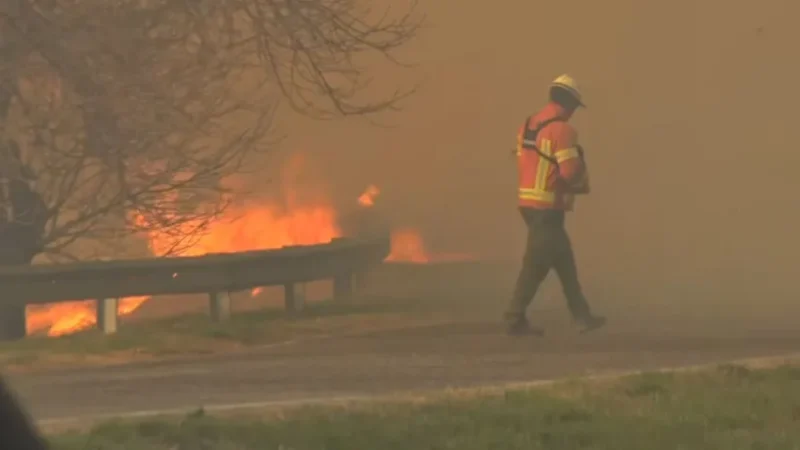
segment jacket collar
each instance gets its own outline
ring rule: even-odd
[[[565,120],[569,120],[568,114],[565,108],[558,104],[554,102],[549,102],[543,109],[540,116],[543,120],[548,120],[548,119],[557,117]]]

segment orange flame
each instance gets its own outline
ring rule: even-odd
[[[403,228],[391,231],[391,245],[390,254],[385,261],[392,262],[400,262],[420,264],[425,264],[433,262],[457,261],[471,260],[475,258],[467,254],[443,254],[439,253],[431,255],[427,248],[423,236],[419,230],[412,228]],[[379,188],[374,185],[370,185],[358,198],[358,204],[363,207],[368,208],[375,206],[376,201],[381,192]]]
[[[200,256],[209,254],[271,249],[297,245],[311,245],[329,242],[340,235],[335,212],[330,206],[297,206],[286,210],[275,205],[254,203],[231,208],[226,212],[224,217],[212,223],[190,248],[183,252],[181,256]],[[161,254],[167,250],[172,243],[168,237],[157,233],[150,233],[149,246],[154,254]]]
[[[380,190],[374,185],[370,185],[358,198],[358,204],[364,207],[370,207],[374,206],[376,198],[380,194]]]
[[[341,235],[336,212],[326,197],[317,197],[312,201],[300,202],[297,187],[302,184],[297,181],[298,173],[304,168],[305,160],[301,158],[293,158],[284,169],[281,186],[283,195],[282,201],[253,201],[237,204],[229,208],[222,217],[209,225],[205,231],[191,247],[182,252],[180,256],[200,256],[213,253],[221,253],[280,248],[286,246],[319,244],[328,242]],[[95,303],[92,299],[48,305],[32,305],[28,307],[27,327],[30,333],[46,331],[48,336],[58,336],[72,333],[92,327],[95,323]],[[391,251],[387,261],[424,264],[435,261],[472,259],[469,255],[430,255],[421,233],[413,228],[393,230],[391,237]],[[155,255],[165,254],[173,242],[169,235],[153,231],[146,236],[150,250]],[[118,315],[129,315],[145,303],[151,297],[144,296],[121,299],[118,308]],[[374,206],[381,189],[371,184],[358,198],[358,204],[368,208]],[[263,288],[254,288],[250,295],[258,295]],[[186,223],[187,234],[196,224]]]
[[[418,230],[408,228],[392,231],[391,236],[391,249],[386,261],[422,263],[428,263],[430,260],[422,237]],[[358,204],[363,207],[368,208],[375,206],[376,199],[380,194],[380,189],[374,185],[369,185],[363,193],[358,198]]]
[[[385,260],[396,262],[429,263],[431,259],[426,249],[422,236],[417,230],[411,229],[402,229],[391,232],[391,249],[389,257]]]
[[[329,242],[340,235],[335,211],[325,197],[305,202],[300,201],[295,179],[304,166],[305,161],[301,158],[293,158],[284,169],[282,184],[283,198],[279,201],[254,201],[236,204],[224,212],[224,216],[212,223],[191,247],[182,252],[180,256],[201,256],[206,254],[282,248],[286,246],[319,244]],[[92,327],[96,322],[94,301],[87,300],[46,305],[32,305],[28,307],[27,327],[30,334],[46,330],[48,336],[58,336],[72,333]],[[146,235],[150,250],[155,255],[164,254],[174,242],[166,233],[153,232]],[[121,299],[118,308],[118,315],[130,315],[151,297],[145,296]],[[196,226],[191,222],[184,225],[188,231]],[[262,288],[255,288],[250,295],[257,295]]]
[[[439,252],[433,253],[427,249],[423,236],[417,229],[407,228],[392,231],[391,238],[391,249],[390,254],[386,261],[391,262],[399,262],[419,264],[472,261],[477,259],[474,255],[463,253],[443,253]]]
[[[59,336],[68,334],[94,326],[96,322],[96,301],[90,300],[86,301],[66,302],[49,305],[31,305],[27,307],[27,331],[33,333],[46,329],[48,336]],[[129,315],[151,297],[145,296],[121,298],[118,307],[118,315]]]

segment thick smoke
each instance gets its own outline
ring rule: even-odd
[[[593,195],[580,201],[569,220],[583,277],[592,292],[650,302],[687,297],[722,303],[732,298],[756,302],[764,296],[781,297],[796,293],[793,281],[800,241],[796,236],[797,207],[800,128],[795,123],[799,98],[800,61],[794,56],[800,35],[795,23],[800,7],[797,1],[730,2],[719,0],[636,1],[628,0],[561,2],[503,0],[491,2],[439,0],[421,3],[429,16],[428,28],[402,58],[419,65],[400,77],[387,67],[380,82],[408,83],[423,77],[425,83],[403,112],[380,119],[390,128],[376,127],[364,121],[318,123],[289,119],[287,144],[312,152],[326,164],[339,196],[350,199],[371,182],[380,185],[393,221],[420,226],[432,247],[477,253],[486,259],[516,262],[520,257],[524,230],[514,207],[515,167],[509,153],[519,123],[543,104],[548,81],[565,71],[581,82],[589,108],[575,118],[592,169]]]

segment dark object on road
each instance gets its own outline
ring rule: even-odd
[[[0,440],[3,450],[46,450],[49,448],[45,440],[39,433],[26,413],[9,389],[4,380],[0,377]]]

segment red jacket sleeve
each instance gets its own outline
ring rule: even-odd
[[[559,176],[568,186],[580,182],[584,174],[585,167],[578,150],[577,133],[573,127],[565,122],[555,124],[553,131],[554,150],[553,154],[559,166]]]

